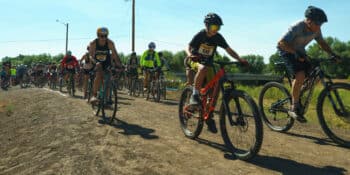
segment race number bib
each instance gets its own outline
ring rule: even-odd
[[[199,48],[198,53],[203,55],[204,56],[208,56],[208,57],[213,55],[215,47],[214,46],[210,46],[205,44],[201,44]]]
[[[107,57],[106,55],[96,55],[96,59],[100,61],[105,61]]]

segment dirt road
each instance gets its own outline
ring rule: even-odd
[[[283,134],[272,132],[265,127],[264,139],[261,151],[253,161],[247,162],[236,160],[225,149],[220,134],[211,134],[205,129],[197,140],[192,140],[185,138],[179,126],[176,101],[169,100],[161,103],[150,102],[140,98],[129,97],[124,92],[120,92],[121,105],[117,114],[119,121],[112,125],[106,125],[97,117],[92,114],[92,108],[84,101],[78,98],[67,97],[55,92],[35,88],[31,89],[12,89],[6,92],[0,90],[0,174],[131,174],[158,175],[173,174],[199,174],[203,175],[238,174],[304,174],[311,175],[350,174],[350,150],[334,145],[322,132],[318,125],[298,124],[287,134]]]

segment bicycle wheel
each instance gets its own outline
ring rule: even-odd
[[[326,135],[330,138],[336,143],[346,147],[350,147],[350,96],[349,98],[350,90],[350,84],[342,83],[334,83],[329,87],[325,88],[320,94],[318,98],[317,105],[317,114],[322,128]]]
[[[154,100],[157,102],[160,102],[161,94],[160,86],[158,81],[157,80],[154,84],[153,90],[154,92],[153,91],[154,96]]]
[[[70,82],[69,81],[70,86],[70,90],[69,94],[74,97],[75,95],[75,85],[74,74],[71,74],[69,78],[71,79],[69,80]]]
[[[192,87],[187,87],[183,90],[179,104],[179,115],[180,125],[182,130],[186,137],[193,139],[197,138],[200,134],[203,128],[203,124],[204,120],[203,115],[203,111],[201,107],[199,105],[198,107],[190,106],[189,103],[191,95],[192,95],[193,89]]]
[[[107,111],[106,109],[106,114],[109,118],[110,116],[110,122],[108,123],[112,124],[116,117],[116,115],[118,104],[117,90],[116,83],[113,83],[112,81],[112,86],[111,86],[113,93],[111,95],[111,100],[113,101],[110,101],[111,109],[110,107]]]
[[[133,80],[133,92],[136,97],[139,97],[141,93],[141,91],[143,91],[142,85],[140,81],[136,79],[137,80]]]
[[[262,117],[265,123],[271,130],[281,132],[285,132],[289,130],[293,126],[294,122],[293,118],[289,117],[288,112],[291,105],[291,96],[287,89],[281,84],[276,82],[270,82],[265,84],[259,95],[259,110]]]
[[[234,90],[234,91],[230,93],[228,97],[226,97],[226,103],[222,103],[220,110],[220,124],[221,134],[227,148],[233,154],[238,158],[242,160],[246,160],[250,159],[256,155],[259,151],[261,147],[263,139],[263,127],[261,119],[259,115],[258,108],[254,101],[249,95],[242,91],[238,90]]]

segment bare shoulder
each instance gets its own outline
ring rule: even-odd
[[[89,45],[91,46],[89,47],[96,47],[96,43],[94,39],[93,41],[91,41]]]
[[[113,41],[109,39],[108,40],[108,46],[113,48],[115,46]]]

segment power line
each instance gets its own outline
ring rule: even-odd
[[[61,39],[62,38],[58,39],[46,39],[30,40],[12,40],[4,41],[0,41],[0,43],[17,43],[34,42],[44,42],[61,41],[65,41],[65,39]],[[80,38],[71,38],[68,40],[89,40],[94,38],[91,37],[84,37]],[[126,35],[121,35],[119,36],[112,36],[108,38],[118,38],[129,37]]]

